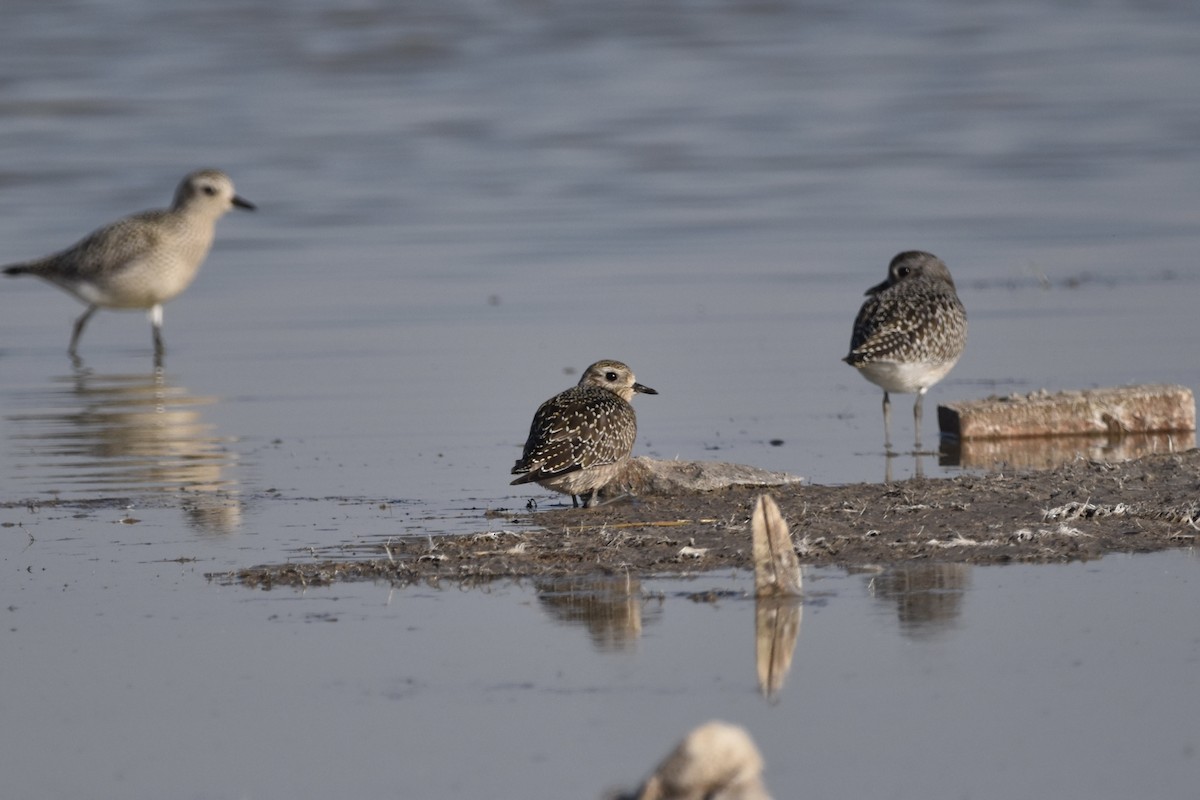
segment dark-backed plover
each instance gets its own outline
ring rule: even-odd
[[[522,456],[514,465],[511,473],[520,475],[511,485],[536,482],[544,487],[570,495],[576,507],[582,495],[584,508],[595,505],[596,493],[616,478],[631,454],[637,431],[636,416],[630,401],[635,393],[658,394],[655,390],[638,383],[629,367],[620,361],[601,360],[588,367],[576,386],[558,394],[542,404],[535,414]]]
[[[895,256],[889,265],[887,280],[865,292],[869,298],[862,306],[855,321],[849,353],[843,360],[858,369],[864,377],[884,389],[883,408],[886,449],[891,450],[889,392],[916,393],[914,408],[915,438],[917,450],[921,445],[920,427],[923,397],[927,389],[945,377],[961,356],[967,339],[967,318],[947,266],[933,254],[920,251],[906,251]]]

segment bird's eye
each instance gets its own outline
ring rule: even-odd
[[[614,371],[609,371],[605,373],[605,379],[610,382],[614,382],[618,379],[618,374]]]
[[[911,268],[907,266],[902,266],[897,268],[897,275],[901,278],[908,277],[911,273]]]
[[[211,196],[215,196],[218,192],[217,188],[212,185],[203,185],[202,190],[206,195]]]

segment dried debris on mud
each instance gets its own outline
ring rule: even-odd
[[[367,580],[412,583],[485,583],[496,579],[625,574],[638,577],[754,567],[749,520],[757,497],[769,490],[789,524],[798,558],[803,564],[859,566],[924,561],[968,563],[1055,562],[1096,558],[1110,552],[1143,552],[1193,545],[1200,531],[1200,450],[1113,464],[1085,460],[1051,470],[961,476],[949,479],[913,479],[891,484],[738,486],[710,491],[647,495],[586,510],[560,505],[541,511],[495,509],[486,513],[495,528],[487,533],[396,538],[372,543],[358,543],[338,557],[305,558],[208,575],[212,580],[255,587],[327,585],[338,581]]]

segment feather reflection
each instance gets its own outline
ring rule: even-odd
[[[797,598],[770,598],[758,597],[755,603],[755,661],[760,692],[771,704],[778,701],[791,668],[802,622],[802,605]]]

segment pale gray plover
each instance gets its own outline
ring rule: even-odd
[[[511,471],[521,476],[512,481],[512,486],[535,481],[546,488],[572,495],[573,505],[578,506],[581,496],[585,508],[595,505],[597,492],[617,478],[631,454],[637,431],[636,416],[630,401],[635,393],[658,394],[655,390],[638,383],[629,367],[616,360],[601,360],[589,366],[576,386],[560,393],[543,403],[535,414],[522,455]]]
[[[255,206],[237,195],[230,177],[218,170],[200,170],[187,175],[178,186],[170,209],[143,212],[98,229],[68,249],[37,260],[7,266],[3,271],[8,276],[33,275],[62,288],[88,305],[86,311],[75,321],[69,350],[75,356],[78,342],[89,319],[100,308],[123,310],[148,309],[156,355],[162,355],[162,304],[180,294],[193,281],[213,242],[216,221],[233,207],[252,210]]]
[[[940,259],[928,252],[906,251],[895,256],[889,265],[887,280],[865,292],[869,299],[864,302],[855,320],[849,354],[842,360],[858,369],[864,377],[884,389],[883,408],[886,449],[891,450],[889,392],[916,393],[914,408],[915,441],[918,451],[921,445],[920,428],[923,398],[927,389],[945,377],[960,358],[967,339],[967,317],[948,269]]]

